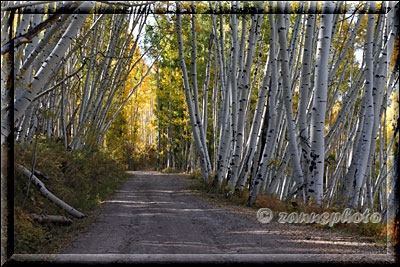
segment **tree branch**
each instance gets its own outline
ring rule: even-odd
[[[46,20],[42,22],[32,29],[26,33],[11,40],[7,43],[1,47],[1,55],[3,55],[9,52],[13,49],[32,40],[32,39],[42,31],[54,24],[65,11],[70,10],[70,9],[73,4],[73,2],[69,2],[66,4],[58,10],[57,9],[57,13],[50,16]]]

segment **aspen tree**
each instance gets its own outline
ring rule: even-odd
[[[315,74],[314,91],[312,113],[311,118],[310,133],[311,145],[309,171],[309,175],[307,179],[307,192],[308,196],[313,198],[313,201],[318,204],[322,204],[323,194],[324,160],[325,158],[324,150],[325,146],[325,120],[327,99],[328,79],[328,69],[331,41],[333,17],[334,3],[329,1],[323,3],[322,11],[319,29],[319,33],[317,43],[317,52],[315,64]]]

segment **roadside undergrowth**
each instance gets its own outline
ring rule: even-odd
[[[65,202],[86,215],[82,220],[74,218],[42,195],[35,185],[29,182],[29,177],[15,170],[14,185],[14,247],[15,253],[55,253],[70,239],[80,231],[86,229],[94,220],[94,215],[103,200],[107,200],[119,186],[128,176],[124,171],[124,167],[110,158],[108,154],[98,149],[68,152],[62,144],[39,138],[37,145],[35,170],[39,171],[47,175],[49,179],[39,178],[45,185],[48,190]],[[34,144],[27,145],[15,143],[15,164],[21,164],[31,171],[34,152]],[[68,225],[53,222],[45,223],[40,223],[34,220],[33,215],[59,215],[72,219],[72,224]]]
[[[167,167],[169,168],[165,168],[159,171],[162,173],[167,173],[165,174],[172,173],[183,173],[183,172],[171,167]]]
[[[213,181],[206,183],[202,181],[200,172],[193,172],[189,177],[195,181],[188,186],[188,190],[196,192],[211,202],[226,205],[234,205],[238,210],[243,209],[253,210],[255,215],[259,208],[268,208],[272,210],[274,214],[274,221],[278,221],[280,211],[288,214],[293,213],[301,214],[301,212],[309,214],[313,213],[320,214],[327,212],[331,214],[338,212],[342,214],[344,207],[334,207],[324,208],[314,204],[304,205],[299,200],[282,201],[277,197],[260,193],[255,204],[251,206],[247,206],[247,202],[249,195],[249,191],[247,188],[240,192],[236,192],[232,195],[227,195],[226,181],[224,181],[219,189],[213,187]],[[329,231],[338,232],[351,235],[355,235],[375,242],[382,245],[393,241],[393,229],[386,223],[374,223],[370,222],[364,223],[337,223],[332,226],[314,223],[308,224],[303,223],[303,225],[308,225]],[[292,223],[298,225],[299,223]]]

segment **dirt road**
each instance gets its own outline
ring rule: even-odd
[[[376,259],[384,257],[387,252],[385,246],[380,246],[359,238],[308,227],[274,222],[263,224],[257,221],[255,210],[253,218],[242,214],[235,214],[230,210],[207,203],[186,189],[191,180],[185,176],[173,174],[162,174],[150,172],[132,172],[132,176],[117,192],[114,197],[105,203],[96,222],[90,230],[80,236],[67,248],[60,253],[65,254],[117,254],[114,258],[121,258],[121,254],[176,254],[210,254],[233,254],[260,254],[264,255],[283,254],[283,260],[292,257],[306,257],[310,260],[319,256],[314,254],[343,254],[343,259],[348,259],[355,255],[367,254]],[[68,259],[60,254],[59,259]]]

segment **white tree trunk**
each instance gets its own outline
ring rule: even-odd
[[[14,111],[14,123],[17,124],[25,112],[32,100],[40,91],[46,83],[53,70],[55,69],[69,46],[83,24],[88,14],[84,13],[90,11],[93,5],[93,2],[84,2],[78,9],[78,11],[85,11],[81,13],[74,15],[71,23],[66,31],[61,38],[52,52],[38,71],[30,85],[30,89],[23,92],[20,98],[15,101]],[[1,134],[1,144],[10,133],[2,127]],[[2,118],[2,124],[6,124],[11,115],[9,110],[6,118]]]
[[[366,69],[366,88],[365,95],[366,99],[365,116],[362,134],[362,139],[360,155],[357,162],[356,172],[354,177],[355,185],[353,196],[349,204],[354,207],[358,206],[362,186],[364,185],[367,174],[367,168],[369,155],[371,144],[371,138],[374,122],[374,100],[372,95],[374,86],[373,46],[373,35],[375,20],[375,15],[373,15],[377,4],[371,0],[369,9],[370,15],[368,15],[367,31],[366,36],[366,49],[365,53]]]
[[[194,137],[196,145],[200,153],[200,163],[202,171],[202,177],[203,181],[208,182],[209,178],[209,174],[208,169],[205,150],[208,147],[203,147],[203,143],[200,136],[199,129],[200,126],[197,124],[197,120],[193,106],[191,93],[190,90],[185,60],[182,35],[182,29],[180,9],[180,4],[178,1],[177,6],[178,11],[177,20],[177,32],[179,53],[180,65],[181,65],[184,88],[189,112],[190,120],[192,128],[192,133]]]
[[[42,194],[50,200],[52,201],[58,206],[73,216],[77,218],[83,218],[85,215],[72,207],[57,197],[49,191],[47,189],[45,185],[34,175],[27,169],[23,166],[18,164],[16,166],[18,170],[19,170],[31,179],[31,182],[39,189]]]
[[[298,188],[303,187],[304,181],[304,176],[300,164],[300,156],[299,154],[293,115],[292,95],[290,85],[289,60],[288,61],[287,44],[286,33],[288,25],[285,25],[284,16],[285,15],[277,14],[278,22],[278,32],[280,47],[279,57],[281,65],[282,84],[283,90],[283,103],[285,108],[285,112],[287,125],[287,135],[289,144],[289,153],[291,157],[292,168],[294,177]],[[278,8],[282,10],[282,3],[278,2]]]
[[[323,13],[321,17],[317,48],[315,76],[314,87],[315,85],[310,129],[311,133],[310,172],[307,180],[308,186],[307,190],[308,196],[312,198],[315,203],[322,204],[323,194],[324,160],[325,156],[324,152],[325,144],[325,121],[327,98],[328,76],[328,67],[330,51],[332,28],[333,18],[334,2],[328,1],[323,3]]]

